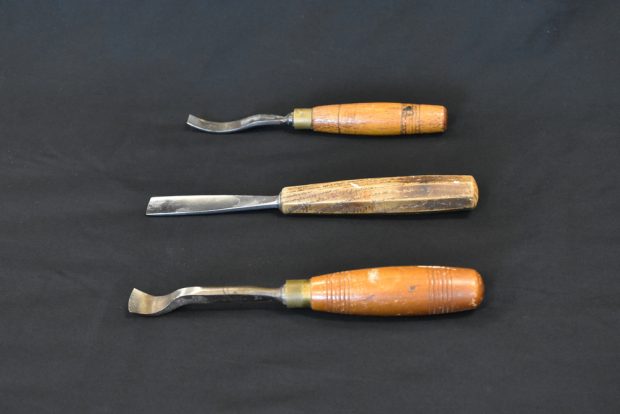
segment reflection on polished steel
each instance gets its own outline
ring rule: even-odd
[[[228,303],[228,302],[235,303],[253,301],[269,301],[271,300],[282,301],[282,292],[281,288],[266,288],[247,286],[242,286],[238,287],[188,287],[177,290],[169,294],[161,296],[153,296],[134,288],[129,298],[128,307],[129,312],[142,315],[155,316],[164,314],[172,311],[182,306],[193,304]]]
[[[292,113],[285,116],[266,114],[257,114],[238,120],[226,122],[215,122],[199,118],[190,114],[187,120],[187,124],[192,127],[206,132],[217,133],[228,133],[235,132],[259,126],[274,125],[292,125],[293,121]]]
[[[193,195],[191,196],[176,196],[152,197],[149,201],[146,212],[147,216],[167,216],[188,215],[209,214],[222,213],[234,211],[241,211],[267,209],[279,207],[279,196],[255,196],[233,195]]]

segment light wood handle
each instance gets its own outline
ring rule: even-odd
[[[476,309],[482,301],[484,294],[484,285],[480,274],[474,269],[443,267],[403,266],[401,267],[385,267],[347,271],[319,276],[310,278],[310,305],[313,310],[342,314],[388,316],[441,314]]]
[[[478,191],[475,179],[471,176],[447,175],[426,175],[424,176],[412,176],[350,180],[288,187],[283,188],[280,194],[280,210],[286,214],[406,214],[471,209],[477,205]]]
[[[444,106],[403,103],[375,102],[377,103],[359,103],[318,106],[313,108],[295,109],[293,116],[293,126],[298,129],[311,129],[318,132],[341,134],[382,136],[380,135],[405,135],[442,132],[446,130],[447,124],[447,110]]]

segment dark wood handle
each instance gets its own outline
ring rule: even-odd
[[[425,176],[412,176],[350,180],[288,187],[283,188],[280,195],[280,210],[286,214],[406,214],[471,209],[476,206],[478,199],[478,189],[473,176],[441,175],[427,175]]]
[[[482,302],[484,294],[484,285],[480,274],[473,269],[444,267],[404,266],[400,267],[385,267],[347,271],[319,276],[310,278],[310,305],[313,310],[344,314],[385,316],[426,315],[449,313],[475,309]]]
[[[307,128],[319,132],[339,134],[364,135],[404,135],[442,132],[446,130],[447,124],[447,110],[444,106],[403,103],[375,102],[377,103],[359,103],[318,106],[311,109],[295,109],[293,124],[296,128],[303,129]]]

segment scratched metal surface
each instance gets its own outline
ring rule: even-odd
[[[13,412],[254,412],[618,412],[620,259],[618,173],[620,113],[619,9],[615,1],[579,2],[328,1],[148,2],[3,2],[0,17],[0,412]],[[276,305],[188,307],[157,319],[128,314],[128,297],[133,287],[161,295],[183,286],[278,285],[284,280],[355,268],[410,264],[461,266],[477,268],[487,280],[487,299],[479,310],[465,314],[409,319],[355,318],[284,309]],[[148,218],[144,214],[149,196],[171,194],[276,194],[284,186],[346,179],[420,174],[472,174],[481,188],[478,209],[468,213],[397,217],[287,217],[276,210],[200,217]],[[439,136],[380,138],[336,136],[273,126],[226,135],[205,134],[184,125],[189,113],[220,121],[258,113],[286,114],[294,107],[379,100],[447,105],[449,112],[448,132]]]

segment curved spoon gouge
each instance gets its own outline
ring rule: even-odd
[[[423,175],[398,177],[358,179],[288,187],[283,188],[279,195],[271,196],[227,195],[200,195],[152,197],[147,205],[146,216],[168,216],[222,213],[237,211],[276,208],[285,214],[409,214],[474,209],[477,204],[478,190],[476,182],[472,176],[456,175]]]
[[[312,277],[306,280],[287,280],[281,288],[239,287],[187,287],[162,296],[153,296],[136,289],[132,291],[128,304],[129,313],[153,316],[167,313],[179,307],[190,304],[207,303],[275,300],[282,302],[287,308],[309,308],[319,311],[342,314],[377,316],[402,316],[442,314],[469,310],[477,308],[484,298],[484,285],[480,274],[473,269],[431,266],[399,266],[352,270]]]
[[[227,122],[214,122],[199,118],[190,114],[186,124],[202,131],[214,133],[229,133],[266,125],[289,125],[296,129],[310,129],[317,132],[340,134],[381,136],[382,135],[406,135],[443,132],[447,126],[447,110],[444,106],[403,103],[377,102],[373,103],[356,103],[318,106],[313,108],[298,108],[286,116],[263,114],[252,115],[239,120]]]

